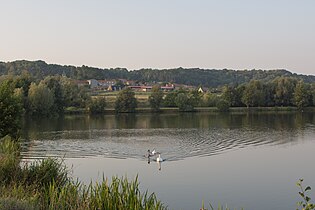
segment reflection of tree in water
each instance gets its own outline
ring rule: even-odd
[[[284,144],[298,140],[300,136],[309,135],[314,131],[315,117],[315,113],[297,113],[293,112],[281,113],[273,113],[193,113],[171,114],[129,114],[94,116],[83,115],[77,116],[66,116],[62,118],[48,119],[26,119],[23,128],[23,138],[27,143],[25,148],[33,146],[31,140],[39,140],[41,145],[37,149],[58,149],[61,154],[73,150],[73,153],[95,154],[102,155],[106,153],[112,156],[127,157],[133,156],[137,158],[139,154],[143,159],[143,152],[150,148],[157,148],[162,149],[167,158],[180,159],[190,156],[211,155],[238,148],[250,146],[257,146],[265,144]],[[175,151],[182,151],[182,155],[179,156]],[[118,152],[113,155],[113,151]]]
[[[119,114],[115,116],[116,126],[116,128],[121,129],[135,128],[135,125],[137,121],[136,114],[132,114],[130,113],[128,114]]]

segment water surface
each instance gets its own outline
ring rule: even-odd
[[[66,164],[73,167],[73,176],[87,183],[91,180],[100,180],[103,175],[110,177],[115,175],[133,178],[138,174],[141,188],[157,194],[158,198],[172,209],[199,209],[203,200],[216,206],[218,202],[223,204],[227,203],[231,208],[260,209],[296,209],[296,203],[299,199],[295,182],[300,178],[304,178],[309,185],[315,186],[315,170],[313,166],[315,146],[315,113],[263,113],[249,114],[245,113],[229,114],[195,113],[187,114],[171,114],[155,115],[151,114],[125,115],[116,116],[112,115],[94,117],[88,116],[67,116],[57,119],[48,119],[26,120],[23,131],[24,140],[23,155],[25,159],[44,158],[48,156],[59,157],[64,157]],[[147,150],[154,148],[160,152],[166,161],[159,165],[152,158],[150,164],[145,156]]]

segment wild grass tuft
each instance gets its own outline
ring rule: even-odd
[[[77,181],[73,181],[70,177],[67,169],[62,162],[56,159],[49,158],[39,161],[35,161],[28,164],[21,164],[20,151],[20,146],[19,142],[11,141],[9,137],[1,140],[0,145],[0,209],[71,209],[114,209],[120,210],[127,209],[142,210],[157,209],[167,209],[156,197],[154,193],[150,194],[146,191],[144,194],[140,192],[138,178],[136,177],[134,181],[129,182],[126,178],[113,177],[111,183],[105,178],[102,182],[92,183],[85,185]]]

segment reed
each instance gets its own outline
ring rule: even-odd
[[[120,210],[124,209],[145,210],[154,209],[158,210],[163,209],[167,209],[157,198],[154,193],[150,194],[146,191],[145,193],[140,193],[138,178],[136,177],[134,181],[129,182],[126,178],[113,177],[110,184],[108,179],[103,178],[103,182],[90,183],[89,185],[85,185],[78,181],[74,181],[69,175],[68,171],[63,162],[57,159],[49,158],[43,160],[31,162],[30,164],[21,164],[20,151],[20,143],[6,138],[1,140],[0,147],[0,209],[61,209],[111,209]]]

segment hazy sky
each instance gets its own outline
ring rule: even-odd
[[[315,0],[123,0],[56,0],[52,1],[44,0],[0,0],[0,61],[12,61],[20,59],[33,60],[43,60],[49,63],[66,64],[79,66],[84,65],[106,68],[113,67],[125,67],[129,69],[186,67],[244,69],[287,69],[293,72],[315,75]]]

